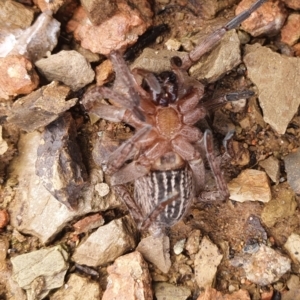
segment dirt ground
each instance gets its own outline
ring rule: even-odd
[[[298,207],[292,215],[279,219],[271,228],[262,223],[262,214],[266,204],[258,201],[252,201],[241,203],[229,200],[225,201],[205,202],[195,199],[194,203],[183,220],[168,230],[171,243],[171,258],[172,266],[168,273],[164,274],[152,264],[149,264],[150,272],[153,280],[158,279],[180,286],[188,287],[191,291],[191,296],[187,299],[196,299],[199,294],[199,289],[194,279],[194,265],[185,249],[180,256],[174,254],[172,250],[178,241],[186,239],[196,230],[200,230],[202,237],[206,236],[223,251],[224,257],[218,268],[214,288],[223,293],[229,293],[231,287],[246,289],[253,300],[264,299],[281,299],[277,292],[273,292],[273,298],[262,298],[263,292],[274,291],[282,292],[287,290],[286,283],[290,276],[290,273],[284,275],[278,282],[262,287],[245,280],[245,275],[243,269],[231,265],[230,260],[235,254],[240,253],[246,245],[265,244],[287,255],[283,247],[291,233],[300,234],[300,216]],[[244,169],[255,169],[264,170],[258,163],[272,153],[280,162],[279,182],[275,183],[270,182],[272,195],[275,199],[278,192],[276,188],[279,183],[287,190],[292,190],[287,182],[287,176],[283,160],[286,155],[295,151],[300,145],[300,109],[291,121],[285,134],[279,135],[267,123],[263,123],[263,127],[256,124],[243,128],[237,125],[248,116],[255,107],[262,116],[262,112],[256,95],[249,99],[245,107],[236,112],[230,105],[220,108],[217,112],[213,112],[197,125],[201,129],[209,128],[213,131],[216,151],[221,156],[226,151],[222,145],[224,134],[219,128],[223,125],[218,123],[217,117],[219,112],[225,115],[239,128],[232,140],[238,141],[241,148],[235,152],[235,157],[222,161],[222,168],[227,182],[238,176]],[[224,20],[228,20],[234,15],[235,1],[227,1],[223,9],[212,18],[208,20],[201,18],[201,5],[196,1],[177,1],[173,0],[166,5],[162,2],[154,2],[153,9],[155,13],[153,25],[168,24],[169,29],[160,34],[159,43],[153,42],[149,47],[158,50],[163,49],[165,41],[184,36],[190,36],[200,31],[205,35],[220,24],[224,24]],[[118,139],[124,140],[132,135],[133,129],[124,123],[116,124],[101,119],[92,125],[82,106],[78,104],[70,110],[75,119],[80,133],[78,139],[84,162],[88,171],[93,168],[92,149],[98,137],[98,132],[106,132]],[[10,151],[0,158],[1,163],[0,170],[0,205],[1,209],[7,209],[14,196],[13,187],[15,183],[6,181],[9,176],[9,163],[23,150],[17,147],[20,131],[16,128],[10,127],[8,132],[5,128],[5,120],[1,120],[4,127],[3,138],[11,144]],[[244,89],[256,89],[247,77],[243,62],[216,82],[207,85],[207,98],[240,88],[242,83]],[[9,225],[0,231],[1,236],[5,236],[9,242],[10,256],[26,253],[45,247],[38,238],[25,234],[22,243],[15,235],[13,226]],[[69,226],[63,229],[48,246],[64,243],[68,244],[70,253],[74,251],[76,243],[71,243],[74,219]],[[129,213],[124,206],[102,212],[105,220],[109,221]],[[279,35],[260,38],[250,38],[248,45],[257,42],[274,49]],[[106,267],[95,270],[100,274],[100,287],[105,290],[107,282]],[[57,47],[56,51],[62,47],[64,43],[72,43],[64,38],[71,36],[62,29],[60,43]],[[207,184],[209,190],[214,188],[213,178],[207,165]],[[5,284],[0,284],[0,299],[8,299]],[[291,273],[299,276],[299,265],[293,263]],[[241,162],[245,150],[249,157],[246,164]],[[83,88],[75,95],[80,98],[87,88]],[[184,14],[184,18],[178,23],[178,14]],[[92,280],[99,281],[94,276],[84,275]],[[298,206],[300,198],[295,193],[295,198]],[[70,268],[70,273],[74,272],[74,268]],[[241,45],[243,53],[245,45]],[[132,190],[132,184],[127,187]]]

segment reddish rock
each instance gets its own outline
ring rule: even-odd
[[[279,1],[271,2],[273,1],[267,1],[258,9],[254,12],[252,14],[247,20],[242,23],[242,28],[253,36],[258,36],[263,34],[274,35],[280,30],[284,23],[287,15],[286,11]],[[244,0],[239,3],[236,9],[235,13],[238,14],[250,7],[251,4],[253,4],[253,0]]]
[[[211,300],[215,299],[220,300],[238,300],[236,299],[243,300],[250,300],[250,297],[247,291],[243,290],[240,290],[235,292],[231,294],[226,294],[224,295],[220,292],[212,288],[208,288],[196,299],[199,300]]]
[[[105,60],[104,62],[99,65],[95,68],[96,76],[96,81],[99,86],[103,85],[111,80],[113,76],[113,71],[112,64],[110,60]]]
[[[293,13],[295,14],[290,14],[284,27],[282,28],[281,33],[281,41],[291,46],[293,45],[299,40],[300,36],[300,14],[299,14]]]
[[[295,10],[299,10],[300,8],[300,1],[298,0],[283,0],[281,1],[285,3],[284,4],[290,8]]]
[[[148,1],[134,1],[135,7],[129,6],[125,0],[118,1],[118,8],[113,16],[99,25],[97,26],[92,25],[85,10],[81,7],[78,8],[73,16],[73,19],[68,24],[66,29],[70,32],[74,32],[75,39],[81,42],[81,46],[95,53],[100,53],[105,55],[109,54],[112,49],[119,50],[117,49],[124,50],[129,46],[133,44],[137,41],[139,35],[143,34],[153,21],[151,20],[152,14]]]
[[[119,257],[114,263],[114,264],[108,267],[107,270],[109,274],[107,288],[101,300],[121,299],[134,300],[152,300],[153,296],[151,286],[151,279],[148,268],[147,264],[140,253],[138,251]]]
[[[295,57],[296,56],[300,57],[300,43],[295,44],[293,47]]]
[[[104,220],[103,216],[99,213],[98,213],[91,215],[84,218],[75,223],[73,226],[76,232],[76,234],[81,234],[79,233],[87,232],[92,229],[96,228],[104,224]]]
[[[4,228],[5,227],[6,227],[9,222],[9,215],[7,211],[8,210],[3,209],[1,210],[0,211],[0,229]]]
[[[20,55],[11,55],[4,58],[0,58],[0,98],[8,99],[9,96],[14,96],[20,94],[28,94],[34,90],[38,86],[39,82],[39,78],[33,67],[32,63],[24,57]]]

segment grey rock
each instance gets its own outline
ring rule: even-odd
[[[191,297],[191,292],[187,287],[177,286],[174,285],[169,283],[163,282],[159,282],[154,284],[154,293],[156,297],[157,300],[186,300],[190,295]]]
[[[13,277],[16,282],[17,280],[18,285],[27,291],[27,295],[28,299],[43,299],[49,292],[51,290],[62,286],[64,282],[64,277],[68,268],[68,253],[60,246],[56,246],[51,248],[34,251],[27,254],[24,254],[11,258],[11,262],[13,267]]]
[[[171,266],[170,253],[170,241],[168,236],[164,235],[158,236],[160,237],[155,237],[152,235],[141,240],[141,241],[137,247],[136,250],[140,252],[147,261],[152,263],[164,273],[168,273]]]
[[[9,116],[7,120],[28,132],[32,131],[49,124],[53,121],[58,118],[59,115],[76,104],[78,98],[71,99],[65,102],[65,99],[70,91],[68,87],[57,82],[52,82],[52,83],[37,90],[26,96],[21,98],[14,102]]]
[[[12,226],[22,233],[33,235],[37,237],[44,243],[51,241],[67,224],[75,218],[77,219],[81,216],[93,212],[106,210],[110,208],[115,208],[120,206],[120,202],[116,200],[115,196],[112,194],[102,198],[95,189],[95,183],[85,186],[80,193],[77,211],[71,211],[64,205],[56,200],[51,194],[43,185],[40,179],[35,173],[35,162],[37,158],[37,149],[41,139],[41,133],[37,132],[26,134],[21,134],[19,142],[19,156],[12,161],[9,172],[9,180],[18,181],[18,185],[13,198],[9,205],[10,221]]]
[[[280,134],[284,134],[288,124],[298,109],[300,102],[300,88],[299,84],[300,78],[300,58],[288,57],[274,52],[270,49],[257,44],[253,45],[247,45],[244,60],[248,71],[248,75],[251,80],[258,88],[259,101],[263,112],[264,121],[270,124],[272,128]]]
[[[50,124],[46,127],[38,149],[37,148],[36,172],[44,186],[56,199],[65,205],[71,210],[76,209],[77,205],[77,199],[80,195],[80,191],[83,187],[88,177],[85,167],[82,161],[82,156],[76,140],[77,134],[77,130],[75,122],[72,117],[71,113],[66,113]]]
[[[99,286],[100,285],[95,282],[92,281],[87,278],[84,278],[76,274],[71,274],[69,279],[64,287],[61,288],[51,296],[50,295],[50,300],[82,300],[80,299],[91,300],[100,299],[101,291]]]
[[[160,73],[164,71],[169,70],[171,69],[170,60],[173,56],[176,56],[183,57],[187,54],[184,52],[173,51],[167,50],[163,50],[157,51],[153,49],[147,48],[145,48],[142,53],[134,62],[131,66],[131,69],[138,68],[146,69],[147,70],[154,73]]]
[[[257,247],[252,253],[248,253],[238,256],[231,260],[231,264],[236,267],[241,267],[244,269],[247,279],[254,283],[262,286],[270,284],[280,279],[280,277],[291,269],[291,263],[290,259],[282,255],[266,245],[262,244]]]
[[[266,172],[270,178],[273,182],[278,183],[279,181],[280,171],[280,167],[279,160],[273,156],[271,156],[266,159],[262,161],[259,162],[259,165],[263,168],[264,168]]]
[[[62,82],[68,86],[74,91],[78,90],[85,86],[94,80],[95,74],[90,65],[88,61],[81,54],[74,50],[68,51],[63,50],[56,54],[50,56],[50,57],[39,60],[35,64],[38,69],[49,81],[57,80]]]
[[[295,193],[300,194],[300,175],[299,171],[300,167],[300,148],[298,148],[296,152],[290,153],[285,157],[284,156],[285,167],[287,175],[287,180],[290,185],[294,191]]]
[[[93,233],[83,242],[77,247],[72,258],[76,263],[91,266],[98,266],[106,264],[113,261],[118,257],[136,247],[136,236],[137,232],[134,224],[132,220],[129,216],[125,216],[125,217],[112,221],[108,224],[101,227]]]
[[[122,299],[149,300],[153,299],[151,283],[151,279],[147,264],[139,252],[136,251],[129,254],[117,258],[113,265],[109,266],[107,270],[109,274],[108,279],[108,283],[107,288],[101,300]]]
[[[194,65],[190,68],[189,72],[191,76],[199,80],[205,80],[209,83],[214,82],[227,72],[231,70],[235,67],[241,63],[240,42],[237,34],[234,30],[230,30],[232,31],[227,32],[224,37],[218,45],[209,53],[205,55]]]

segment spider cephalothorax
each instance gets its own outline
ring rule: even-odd
[[[226,183],[223,177],[213,151],[212,133],[208,130],[202,133],[194,124],[206,115],[207,108],[216,107],[230,100],[236,100],[251,94],[244,91],[239,93],[232,93],[213,100],[208,106],[199,102],[204,94],[204,86],[199,82],[188,77],[186,70],[205,53],[209,51],[222,37],[226,31],[235,27],[249,16],[251,12],[258,8],[264,1],[258,0],[250,9],[236,17],[226,25],[213,33],[192,51],[185,56],[182,61],[177,56],[171,59],[171,70],[165,71],[159,74],[154,74],[144,69],[135,69],[131,72],[119,52],[112,51],[109,57],[113,64],[116,75],[115,88],[95,87],[86,93],[82,102],[87,111],[95,113],[100,117],[115,122],[123,121],[137,129],[134,135],[101,161],[105,170],[111,177],[111,183],[115,191],[127,205],[133,217],[143,230],[151,226],[155,234],[159,234],[162,228],[172,226],[182,218],[194,197],[200,193],[204,186],[205,171],[203,161],[200,153],[206,153],[206,157],[215,178],[218,190],[215,194],[220,198],[225,199],[229,194]],[[124,184],[133,180],[135,184],[134,201],[127,191]],[[106,98],[111,99],[120,106],[112,106],[100,103],[99,98]]]

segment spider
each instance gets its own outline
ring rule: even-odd
[[[224,26],[210,34],[206,39],[193,50],[181,59],[177,57],[171,58],[171,70],[156,74],[143,69],[130,70],[119,52],[113,50],[109,56],[116,74],[116,78],[113,89],[103,86],[94,87],[83,96],[82,103],[87,111],[95,114],[104,119],[114,122],[124,122],[135,128],[135,134],[123,143],[109,155],[104,157],[101,162],[105,172],[111,176],[111,183],[114,191],[126,204],[132,216],[139,225],[140,230],[149,229],[152,234],[156,236],[160,235],[164,228],[173,226],[183,217],[196,196],[203,190],[205,175],[204,163],[200,153],[206,153],[206,157],[215,179],[218,190],[216,195],[221,199],[228,198],[229,192],[213,150],[212,132],[207,130],[203,133],[194,125],[199,120],[205,117],[209,109],[218,107],[229,101],[247,98],[254,93],[247,91],[231,93],[212,100],[209,105],[199,102],[204,95],[204,85],[188,76],[187,71],[201,56],[209,51],[217,44],[227,31],[236,27],[267,0],[258,0],[247,10],[236,16]],[[123,185],[134,180],[134,200]],[[108,105],[98,102],[99,98],[112,99],[117,106]]]

